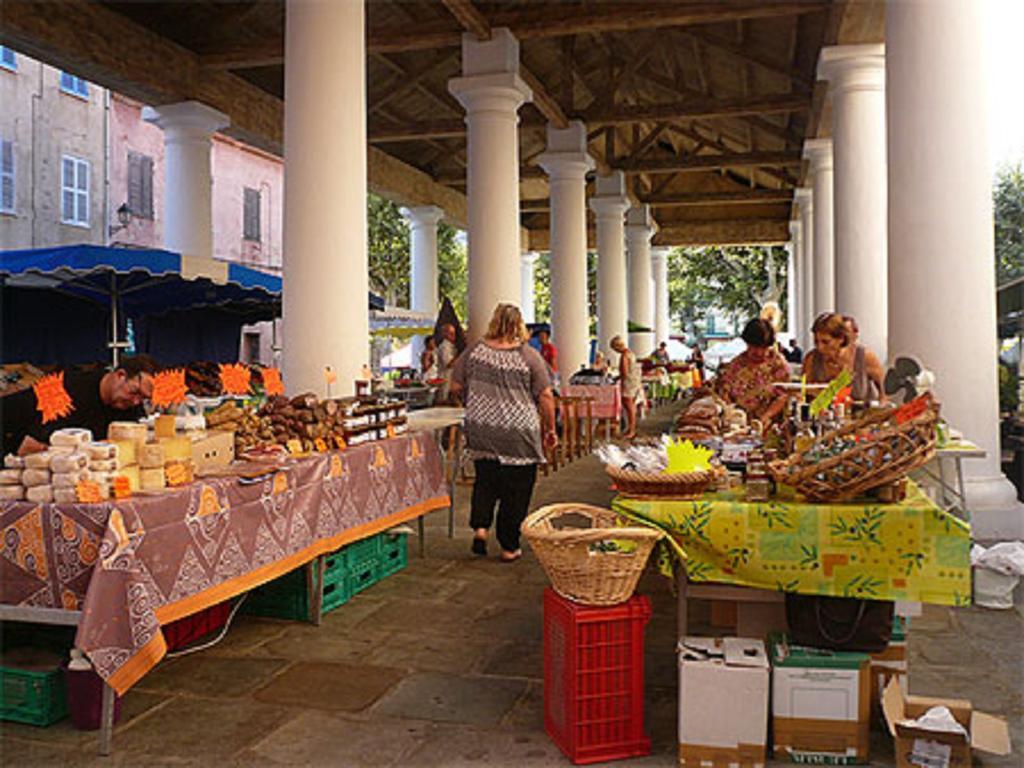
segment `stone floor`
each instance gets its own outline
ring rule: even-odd
[[[456,539],[446,538],[447,512],[428,517],[426,558],[410,557],[409,567],[324,617],[322,627],[238,616],[226,638],[213,649],[164,662],[126,695],[111,758],[97,757],[96,734],[74,731],[68,721],[43,729],[0,722],[0,764],[15,766],[300,766],[564,766],[569,764],[545,734],[542,714],[541,595],[547,579],[529,552],[515,565],[469,555],[468,488],[459,488]],[[914,622],[910,636],[910,685],[912,692],[971,699],[978,708],[1008,716],[1018,754],[1002,759],[980,757],[976,764],[1009,768],[1023,766],[1022,647],[1024,643],[1024,612],[1019,604],[1014,611],[930,608]],[[652,756],[618,764],[641,766],[675,766],[676,721],[675,602],[662,578],[649,572],[639,587],[651,600],[655,611],[646,631],[646,709]],[[597,460],[589,457],[539,481],[533,504],[572,500],[605,505],[612,496]],[[877,732],[872,765],[893,765],[890,738]],[[657,432],[672,414],[666,407],[646,421],[646,431]]]

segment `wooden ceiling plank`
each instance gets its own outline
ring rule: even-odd
[[[492,27],[484,16],[470,0],[442,0],[443,5],[459,22],[464,29],[474,34],[478,39],[483,41],[490,40],[492,36]]]
[[[672,104],[641,105],[606,111],[584,112],[583,119],[589,124],[595,125],[608,124],[630,124],[638,122],[645,122],[732,118],[756,115],[806,111],[811,107],[805,98],[788,94],[728,99],[707,99],[700,102],[693,100]]]
[[[384,95],[376,101],[368,104],[368,112],[372,114],[380,110],[392,101],[405,95],[414,90],[426,79],[432,76],[440,69],[448,65],[458,55],[456,51],[444,51],[430,63],[412,75],[397,75],[393,81],[383,88]]]
[[[737,167],[783,167],[792,166],[799,167],[802,161],[802,157],[799,151],[735,153],[684,157],[654,158],[649,157],[614,163],[614,167],[629,174],[645,173],[650,174],[702,172]]]
[[[799,90],[809,92],[813,87],[813,82],[793,68],[777,62],[751,49],[749,45],[735,43],[703,29],[691,29],[684,32],[687,36],[709,48],[727,54],[744,63],[754,64],[766,71],[787,79]]]

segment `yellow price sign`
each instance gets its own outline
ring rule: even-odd
[[[291,439],[287,441],[286,447],[289,453],[293,455],[300,455],[304,453],[303,447],[301,441],[297,439]]]
[[[848,370],[843,370],[813,401],[810,408],[810,413],[813,418],[828,408],[841,390],[852,383],[852,373]]]
[[[339,435],[335,435],[334,440],[337,450],[343,451],[347,448],[347,444],[344,438]]]
[[[314,444],[316,451],[322,453],[327,452],[328,447],[325,441],[321,437],[314,440]]]

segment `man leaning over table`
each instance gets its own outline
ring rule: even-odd
[[[56,430],[69,427],[90,429],[96,439],[105,439],[109,424],[115,421],[134,421],[146,416],[142,403],[152,397],[153,375],[159,370],[156,362],[150,356],[140,355],[123,359],[114,370],[80,371],[69,370],[64,373],[64,387],[71,400],[73,409],[69,415],[43,424],[33,388],[0,398],[0,422],[2,426],[3,452],[24,455],[45,450],[50,436]]]

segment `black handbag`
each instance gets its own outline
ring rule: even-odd
[[[864,599],[794,594],[786,594],[786,611],[791,644],[840,651],[850,651],[872,653],[883,651],[891,641],[894,610],[894,603],[889,601],[869,600]]]

